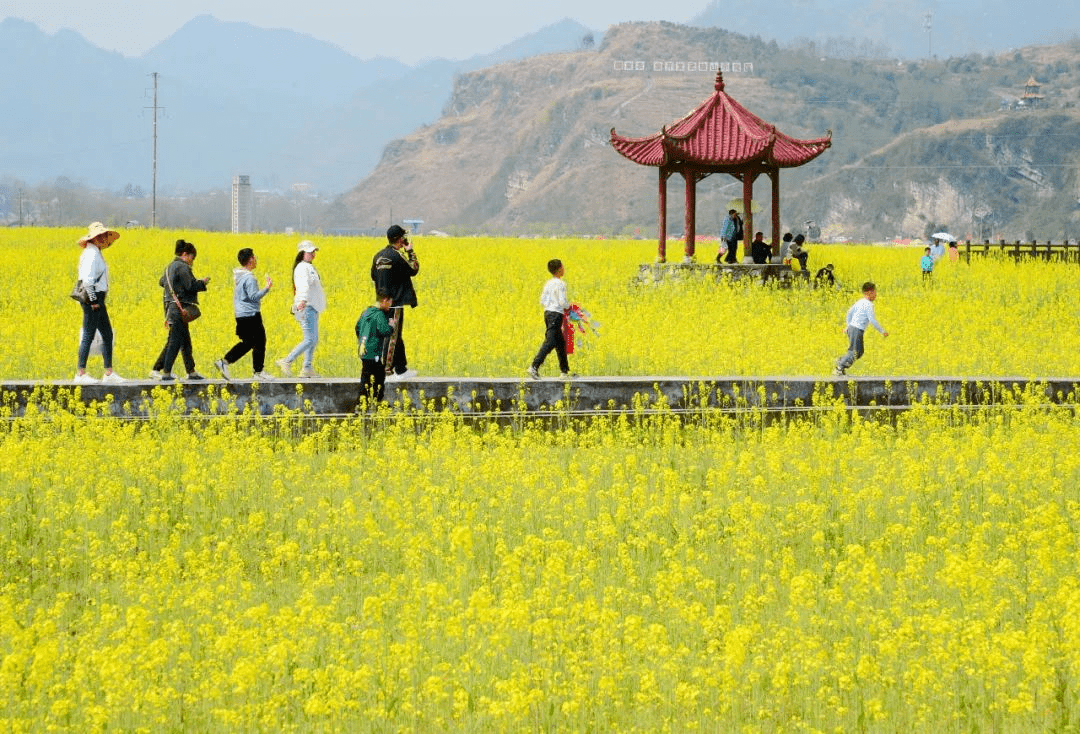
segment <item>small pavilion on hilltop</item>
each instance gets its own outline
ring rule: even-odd
[[[666,262],[667,210],[667,180],[674,173],[681,174],[685,182],[685,254],[687,261],[693,257],[695,248],[696,183],[714,173],[728,174],[743,182],[744,255],[753,236],[752,197],[754,180],[763,173],[770,177],[772,188],[772,226],[771,241],[774,253],[778,251],[780,235],[779,192],[779,169],[800,166],[814,159],[831,146],[831,131],[824,137],[812,140],[802,140],[790,137],[748,111],[725,92],[722,74],[718,73],[712,95],[686,117],[662,128],[660,132],[641,138],[624,137],[611,130],[611,144],[615,150],[635,163],[659,167],[659,230],[658,261]]]
[[[1044,97],[1040,93],[1041,84],[1031,75],[1025,84],[1025,91],[1021,97],[1021,101],[1027,106],[1032,108],[1039,107]]]

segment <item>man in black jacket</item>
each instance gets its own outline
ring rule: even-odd
[[[387,231],[388,245],[374,256],[371,268],[371,275],[376,291],[383,291],[392,295],[395,333],[388,341],[387,354],[384,362],[388,381],[406,379],[416,376],[417,371],[408,369],[405,347],[402,337],[405,305],[415,309],[418,302],[411,278],[419,272],[419,263],[405,231],[401,226],[394,224]]]

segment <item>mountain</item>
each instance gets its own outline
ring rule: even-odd
[[[713,92],[714,75],[705,61],[733,64],[724,76],[727,92],[750,110],[795,137],[812,138],[833,131],[833,148],[806,166],[781,171],[782,227],[796,231],[812,218],[830,235],[870,239],[916,236],[935,224],[970,231],[976,223],[1006,238],[1021,238],[1032,227],[1025,214],[1040,211],[1039,229],[1061,234],[1075,221],[1078,189],[1072,127],[1080,97],[1080,44],[1029,48],[995,57],[967,56],[940,62],[859,61],[829,58],[716,28],[699,28],[661,22],[621,24],[608,29],[601,47],[534,58],[460,75],[441,119],[387,145],[376,170],[338,201],[328,226],[385,227],[387,210],[425,221],[425,227],[459,233],[534,234],[639,234],[652,237],[656,231],[657,170],[633,164],[612,151],[608,142],[611,128],[631,137],[649,135],[686,114]],[[728,176],[712,176],[698,184],[698,232],[714,232],[740,184]],[[682,185],[677,175],[669,181],[668,218],[670,232],[682,231]],[[1044,110],[1016,108],[1032,75],[1042,84]],[[768,181],[759,178],[754,197],[768,210]],[[949,207],[936,200],[951,196]]]
[[[153,73],[158,73],[158,191],[171,192],[227,188],[234,174],[247,173],[257,188],[286,189],[300,181],[326,193],[346,190],[373,169],[386,142],[437,119],[452,89],[454,74],[530,54],[578,48],[589,30],[570,20],[550,26],[493,52],[459,62],[434,60],[415,68],[384,58],[360,60],[331,45],[291,31],[262,29],[200,15],[140,58],[132,59],[98,49],[70,30],[48,35],[31,24],[11,17],[0,22],[0,95],[8,113],[0,117],[0,175],[40,182],[62,176],[96,187],[118,190],[130,185],[149,191],[151,182],[153,134]]]
[[[1080,5],[1059,2],[1049,11],[1009,0],[981,0],[977,3],[960,3],[935,0],[789,0],[772,9],[778,12],[763,13],[757,0],[712,0],[711,4],[688,22],[695,27],[717,27],[786,44],[814,43],[818,50],[832,56],[868,55],[909,59],[958,57],[976,53],[991,55],[1026,46],[1065,42],[1080,35]]]
[[[0,117],[0,174],[29,175],[43,170],[59,175],[77,172],[93,185],[113,179],[115,160],[127,158],[137,150],[143,165],[141,180],[148,178],[150,166],[149,126],[139,122],[145,80],[140,69],[122,56],[96,48],[74,33],[63,31],[49,37],[32,24],[9,18],[0,23],[0,96],[5,110]]]

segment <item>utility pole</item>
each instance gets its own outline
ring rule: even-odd
[[[924,29],[928,35],[928,58],[932,58],[932,23],[933,11],[927,11],[924,16]]]
[[[156,189],[157,167],[157,119],[158,105],[157,101],[158,81],[159,72],[153,72],[151,75],[153,79],[153,127],[152,162],[152,202],[151,227],[156,229]]]

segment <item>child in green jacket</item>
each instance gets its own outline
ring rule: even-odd
[[[361,377],[364,393],[370,401],[379,401],[383,399],[386,373],[384,356],[386,339],[394,334],[393,321],[387,317],[394,298],[388,293],[379,291],[376,295],[376,304],[364,310],[357,322],[355,328],[358,341],[358,352],[363,364]]]

